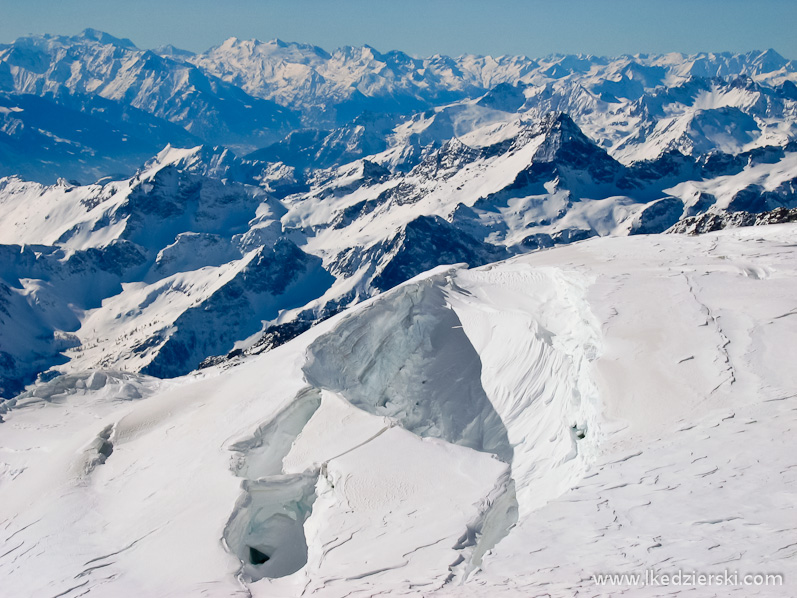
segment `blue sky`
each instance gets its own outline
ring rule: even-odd
[[[0,0],[0,43],[31,33],[74,34],[89,26],[122,37],[128,37],[143,49],[168,43],[199,52],[230,37],[268,39],[276,38],[315,44],[330,50],[343,45],[369,44],[382,51],[398,49],[417,55],[466,53],[546,55],[552,53],[586,53],[610,55],[641,52],[743,51],[773,48],[788,58],[797,58],[797,0],[561,0],[557,2],[531,0],[319,0],[139,0],[123,2],[114,0]]]

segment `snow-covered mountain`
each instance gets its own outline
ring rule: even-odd
[[[405,113],[448,102],[481,98],[478,105],[511,113],[522,112],[537,117],[551,111],[566,111],[594,139],[626,161],[653,158],[669,148],[697,154],[714,150],[737,152],[757,144],[765,145],[794,137],[797,66],[771,50],[740,55],[720,54],[603,57],[583,56],[553,56],[539,60],[508,56],[495,58],[477,56],[414,58],[400,52],[380,53],[369,47],[340,49],[330,54],[316,47],[273,40],[267,43],[231,39],[203,54],[191,56],[187,61],[230,83],[236,84],[253,96],[273,100],[286,107],[301,106],[306,126],[342,124],[364,110]]]
[[[498,86],[532,85],[537,87],[556,82],[580,82],[591,95],[613,102],[619,98],[638,100],[647,92],[660,86],[673,87],[695,78],[701,79],[746,76],[763,83],[779,85],[787,81],[797,81],[797,65],[771,50],[740,55],[726,54],[701,54],[688,56],[683,54],[622,56],[614,59],[591,56],[552,56],[537,60],[521,56],[488,57],[468,55],[453,58],[438,55],[427,58],[416,58],[399,51],[381,53],[369,46],[341,48],[331,53],[315,46],[284,42],[278,39],[267,42],[230,38],[220,46],[198,55],[186,56],[187,61],[257,97],[274,100],[283,105],[317,106],[321,111],[359,99],[368,99],[376,105],[394,102],[439,103],[447,96],[451,99],[479,95]]]
[[[596,583],[595,574],[736,573],[737,586],[722,588],[749,596],[793,595],[795,574],[793,443],[795,374],[790,347],[796,333],[795,224],[690,236],[670,235],[596,239],[475,269],[440,267],[330,319],[284,345],[233,368],[210,368],[173,382],[108,370],[63,375],[5,405],[0,463],[0,565],[5,593],[35,597],[79,592],[90,595],[343,596],[360,593],[420,596],[616,596],[618,589],[639,596],[690,595],[689,586]],[[782,575],[770,585],[741,585],[744,574]]]
[[[4,245],[6,296],[27,296],[20,309],[33,310],[51,328],[36,334],[36,339],[59,338],[67,333],[75,350],[73,365],[83,360],[135,370],[148,369],[162,376],[186,373],[197,366],[206,356],[228,351],[234,342],[260,331],[261,321],[276,318],[279,309],[300,306],[316,296],[331,277],[321,271],[321,260],[308,255],[282,236],[278,220],[284,208],[256,187],[224,182],[158,161],[132,179],[78,188],[63,181],[52,188],[11,178],[3,181],[3,238],[18,245]],[[41,370],[41,360],[60,361],[61,345],[39,352],[39,360],[32,360],[14,350],[33,351],[27,343],[13,342],[13,336],[3,343],[6,357],[3,379],[22,381]],[[17,318],[10,305],[5,313],[10,322]],[[13,327],[4,325],[3,331],[14,336]],[[216,314],[217,324],[210,325],[211,314]]]
[[[409,121],[397,145],[344,165],[308,170],[271,161],[237,157],[224,147],[166,148],[131,178],[83,186],[62,181],[51,187],[14,178],[0,179],[0,240],[6,257],[3,275],[5,338],[0,372],[6,398],[12,396],[37,377],[101,367],[177,377],[228,354],[257,353],[286,341],[321,320],[437,266],[463,262],[475,267],[522,253],[599,236],[660,233],[677,224],[684,231],[715,229],[718,225],[688,224],[689,219],[733,212],[740,224],[757,221],[753,215],[797,207],[797,152],[778,146],[736,155],[714,153],[702,160],[671,151],[654,160],[623,165],[585,135],[566,113],[550,113],[539,119],[486,124],[439,144],[418,145],[419,130],[435,127],[428,121]],[[421,149],[408,171],[395,170],[396,155],[407,155],[407,143]],[[23,322],[31,332],[23,334],[16,330]],[[30,335],[37,343],[13,341]]]
[[[156,153],[167,143],[182,145],[195,143],[199,140],[252,149],[278,140],[299,123],[294,113],[266,100],[255,98],[179,59],[136,48],[131,42],[89,29],[75,37],[49,36],[23,38],[0,48],[0,106],[2,174],[14,174],[26,169],[35,178],[51,179],[54,171],[68,178],[88,178],[103,170],[103,174],[132,171],[147,156]],[[48,169],[27,164],[39,159],[53,160]]]

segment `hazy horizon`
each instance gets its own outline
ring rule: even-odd
[[[675,49],[659,52],[620,52],[612,54],[604,53],[572,52],[550,52],[546,54],[533,54],[525,53],[509,54],[465,52],[448,54],[443,52],[438,52],[425,54],[409,52],[400,47],[379,47],[366,43],[356,45],[348,44],[333,46],[325,46],[305,40],[287,39],[280,37],[244,37],[231,35],[217,43],[197,50],[190,49],[170,42],[156,45],[143,45],[125,35],[118,35],[114,32],[91,27],[86,27],[80,31],[63,33],[44,32],[40,33],[31,33],[6,41],[0,41],[0,44],[10,44],[19,39],[34,36],[50,36],[77,37],[87,30],[92,30],[112,36],[122,41],[126,40],[133,43],[139,50],[154,50],[170,46],[178,50],[187,51],[198,54],[222,45],[228,39],[235,38],[241,41],[254,41],[265,43],[276,40],[283,43],[318,47],[327,52],[331,52],[344,47],[371,47],[382,55],[395,50],[416,58],[427,58],[435,54],[446,55],[453,57],[470,54],[480,56],[524,56],[531,59],[537,59],[552,56],[566,56],[570,55],[587,57],[612,58],[620,56],[651,56],[664,55],[672,53],[685,55],[714,54],[719,55],[723,54],[738,55],[760,52],[774,51],[786,60],[795,60],[792,56],[772,47],[762,47],[739,51],[718,49],[714,50],[699,50],[688,52]]]
[[[345,0],[334,3],[322,0],[239,0],[223,6],[206,0],[143,0],[135,4],[82,0],[54,5],[44,0],[34,0],[5,7],[0,29],[0,44],[33,34],[75,35],[90,27],[120,38],[128,38],[141,48],[153,48],[168,44],[199,53],[230,38],[268,40],[273,39],[315,45],[331,51],[342,46],[369,45],[380,51],[399,50],[415,56],[471,54],[545,56],[552,54],[579,54],[600,55],[724,52],[736,53],[772,49],[787,58],[797,58],[797,40],[791,24],[797,20],[797,3],[790,0],[763,0],[754,4],[741,0],[675,0],[665,3],[642,0],[572,0],[564,4],[534,0],[499,0],[489,5],[473,0],[407,0],[401,4],[379,5],[363,0]]]

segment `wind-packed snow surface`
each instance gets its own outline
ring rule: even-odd
[[[794,449],[797,380],[792,351],[797,332],[797,225],[773,225],[688,237],[669,235],[595,239],[478,268],[441,266],[325,321],[288,343],[233,367],[217,367],[167,381],[115,371],[75,372],[58,377],[9,402],[0,429],[0,594],[7,596],[456,596],[787,596],[796,593],[797,453]],[[600,587],[591,575],[605,573],[642,573],[650,568],[667,573],[681,571],[783,574],[784,587]]]

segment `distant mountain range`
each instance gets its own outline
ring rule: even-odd
[[[503,119],[507,113],[537,116],[553,110],[566,112],[597,142],[621,159],[653,158],[669,148],[702,153],[715,148],[731,151],[793,139],[793,103],[797,98],[797,64],[771,50],[746,54],[642,55],[608,58],[588,56],[552,56],[538,60],[516,56],[488,57],[476,56],[415,58],[396,51],[383,54],[370,47],[342,47],[331,54],[315,46],[292,43],[230,40],[199,55],[169,47],[143,51],[129,41],[87,28],[81,35],[28,37],[0,47],[0,174],[18,174],[47,183],[59,176],[91,182],[105,175],[132,174],[141,163],[167,145],[188,146],[202,143],[225,145],[245,154],[281,141],[283,149],[265,154],[284,156],[286,144],[310,160],[317,144],[354,144],[349,152],[322,152],[321,164],[375,152],[397,122],[446,104],[460,105],[449,113],[452,122],[439,122],[437,134],[461,135],[471,123],[464,108],[477,106],[479,122]],[[350,130],[363,126],[355,141]]]

